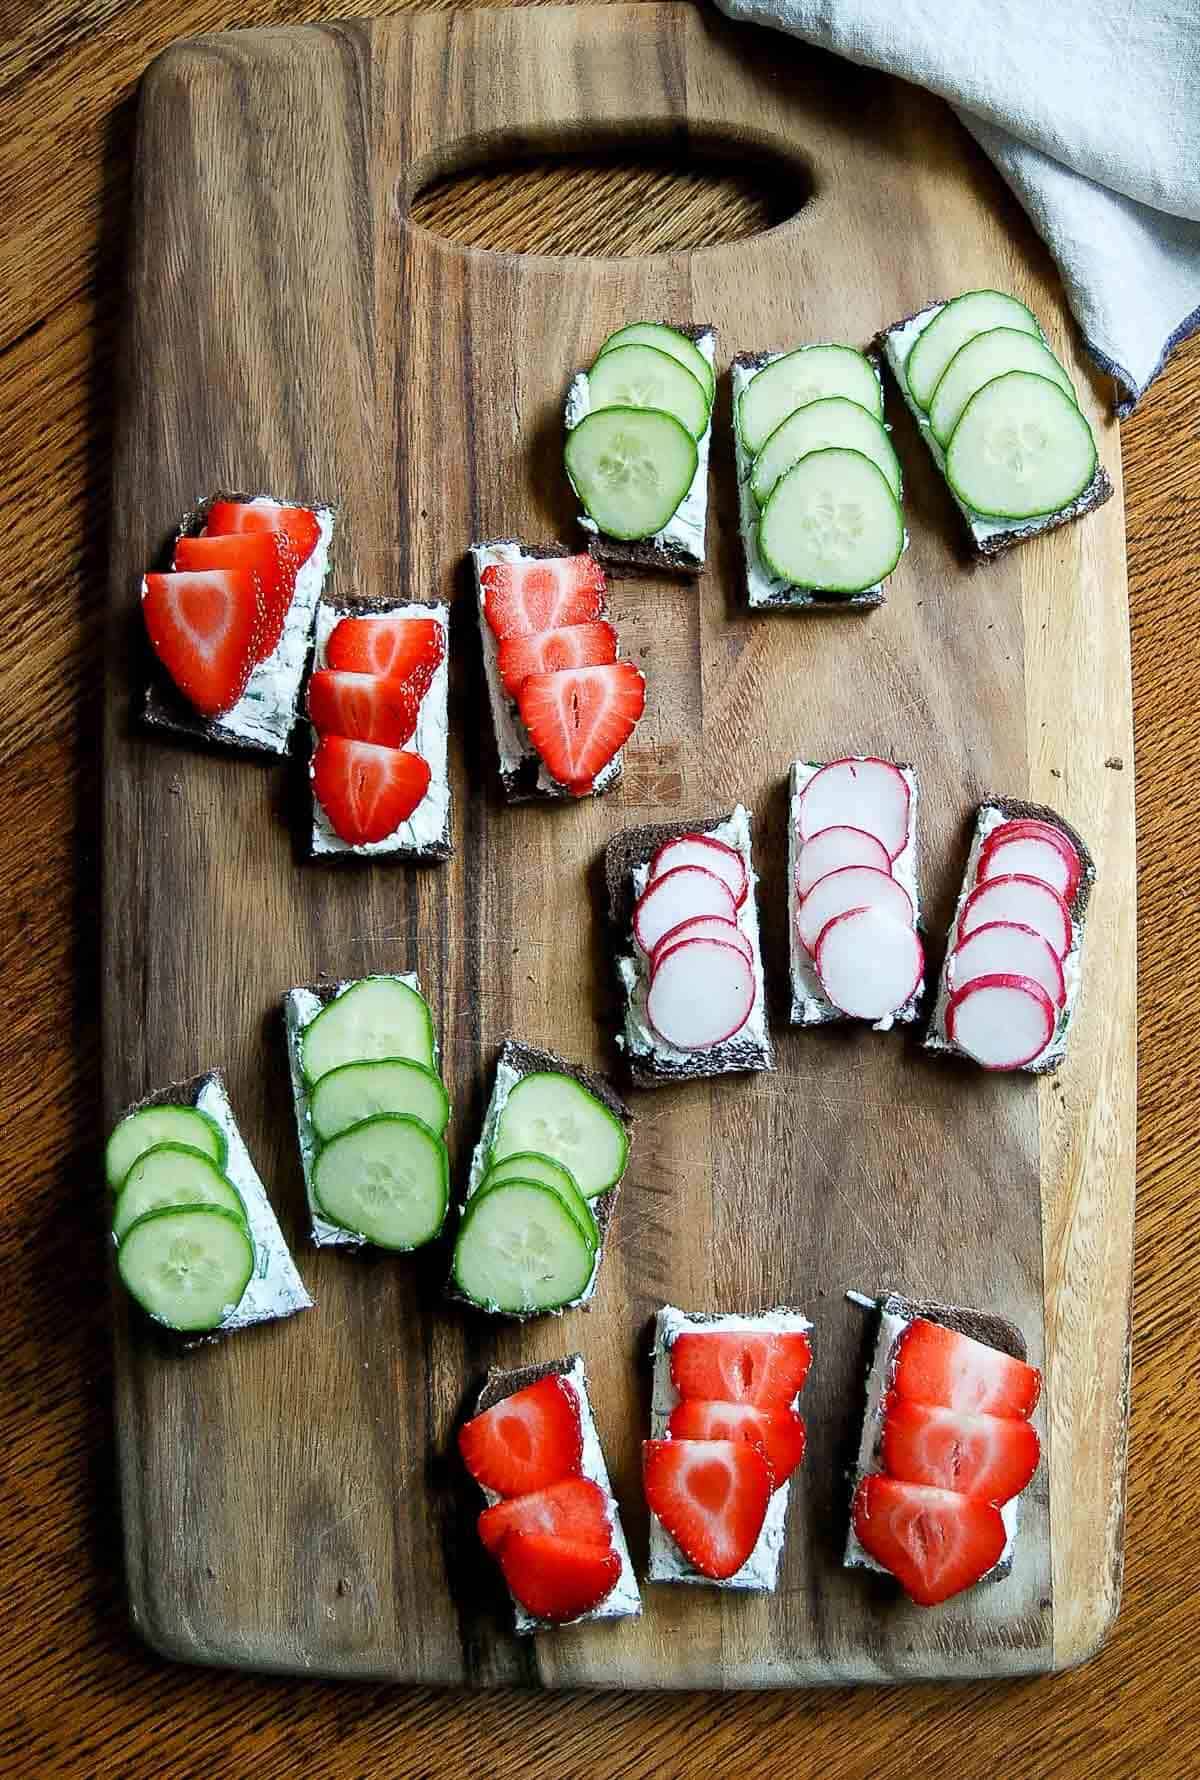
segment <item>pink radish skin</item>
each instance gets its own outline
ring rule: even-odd
[[[805,842],[830,826],[847,825],[862,829],[879,840],[893,862],[905,848],[909,837],[910,797],[908,784],[894,763],[871,757],[863,759],[848,758],[826,764],[806,785],[800,797],[798,812],[799,833]]]
[[[1065,886],[1059,891],[1069,905],[1073,902],[1082,874],[1081,860],[1074,846],[1063,831],[1051,823],[1031,818],[1021,818],[1002,823],[992,830],[986,838],[981,849],[980,862],[1000,845],[1018,838],[1026,840],[1042,840],[1059,851],[1066,867]],[[1014,863],[1008,870],[1015,872],[1024,869]],[[981,869],[977,876],[984,876]]]
[[[1041,879],[1017,874],[977,883],[965,902],[958,924],[959,943],[978,927],[1002,921],[1030,926],[1044,937],[1061,960],[1066,957],[1072,943],[1072,927],[1069,909],[1061,896]]]
[[[740,950],[724,942],[708,939],[686,940],[672,948],[658,963],[647,994],[647,1018],[656,1035],[675,1048],[684,1051],[706,1051],[734,1036],[746,1024],[755,1002],[754,973]]]
[[[1038,982],[1059,1009],[1066,1003],[1066,987],[1061,961],[1043,935],[1025,925],[1007,922],[992,922],[976,928],[952,951],[947,964],[947,980],[952,990],[959,990],[978,977],[999,974],[1020,974]]]
[[[946,1025],[948,1038],[983,1068],[1000,1071],[1020,1069],[1036,1059],[1049,1043],[1057,1023],[1053,1003],[1041,985],[1027,976],[999,973],[975,979],[953,995],[947,1012]]]
[[[813,955],[821,930],[835,915],[866,907],[879,908],[904,924],[915,926],[915,916],[911,900],[906,890],[889,874],[871,867],[850,866],[831,873],[819,880],[801,903],[797,918],[797,933],[804,948]]]
[[[738,907],[745,901],[748,889],[748,879],[745,863],[738,851],[712,836],[695,833],[677,837],[663,844],[652,857],[649,870],[650,882],[684,865],[694,865],[718,875],[727,884]]]
[[[827,998],[836,1008],[857,1019],[879,1021],[896,1012],[911,999],[922,979],[925,954],[914,928],[875,907],[851,909],[833,917],[822,929],[815,947],[816,970]]]
[[[736,922],[736,908],[733,894],[724,879],[698,866],[685,865],[675,868],[647,885],[634,910],[633,923],[634,936],[643,952],[649,957],[660,939],[671,929],[686,920],[699,916],[713,916]]]
[[[1060,849],[1040,837],[1009,836],[993,845],[990,839],[981,850],[976,875],[978,883],[986,882],[998,877],[1017,875],[1035,877],[1048,884],[1068,903],[1071,893],[1071,873],[1069,865]]]
[[[820,831],[803,842],[796,867],[796,892],[802,898],[825,875],[849,865],[863,865],[891,873],[891,859],[881,841],[864,830],[848,826],[835,826]]]
[[[664,954],[676,945],[690,939],[711,939],[736,946],[744,955],[753,968],[754,951],[750,940],[735,923],[713,916],[699,916],[683,922],[668,931],[656,944],[650,959],[651,975]]]

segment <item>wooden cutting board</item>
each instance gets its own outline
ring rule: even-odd
[[[572,807],[506,809],[498,798],[463,551],[480,535],[574,536],[559,456],[564,380],[619,322],[645,316],[716,323],[721,354],[829,337],[859,341],[933,297],[994,284],[1030,302],[1075,376],[1119,488],[1119,444],[1075,345],[1049,261],[941,106],[921,94],[679,5],[445,15],[217,36],[174,47],[144,80],[128,325],[117,434],[105,796],[105,1115],[163,1083],[221,1063],[246,1135],[320,1305],[314,1313],[177,1358],[116,1303],[118,1427],[131,1612],[153,1646],[186,1660],[289,1672],[471,1684],[730,1686],[1027,1672],[1071,1664],[1096,1647],[1119,1596],[1134,1134],[1134,854],[1130,686],[1121,502],[982,568],[962,561],[954,511],[898,402],[891,400],[913,544],[873,617],[748,617],[740,602],[727,380],[717,397],[709,568],[697,585],[616,580],[614,616],[649,679],[649,706],[618,795]],[[709,817],[741,798],[753,808],[779,1072],[638,1096],[634,1158],[593,1310],[519,1328],[465,1315],[443,1303],[444,1252],[362,1261],[308,1250],[278,1004],[289,984],[374,970],[418,970],[439,1019],[461,1180],[506,1033],[594,1064],[613,1060],[596,863],[607,837],[627,823]],[[130,725],[138,578],[194,498],[223,486],[340,500],[335,591],[454,598],[452,712],[457,854],[448,867],[335,869],[301,863],[301,774],[141,737]],[[801,1304],[815,1319],[816,1366],[803,1403],[811,1434],[777,1597],[649,1588],[643,1620],[515,1641],[503,1592],[472,1534],[477,1503],[452,1456],[454,1424],[488,1364],[533,1363],[580,1347],[636,1560],[647,1543],[639,1480],[648,1320],[664,1298],[697,1310]],[[936,957],[962,869],[968,813],[987,789],[1052,802],[1083,830],[1100,861],[1081,1010],[1063,1074],[1040,1082],[933,1066],[900,1038],[786,1029],[785,777],[791,758],[893,752],[919,769],[926,907]],[[847,1462],[862,1404],[863,1325],[844,1288],[936,1296],[1011,1316],[1047,1373],[1044,1465],[1028,1494],[1015,1576],[926,1614],[840,1566]],[[512,150],[634,140],[768,154],[807,205],[758,239],[647,259],[547,259],[461,250],[412,224],[408,206],[432,175]]]

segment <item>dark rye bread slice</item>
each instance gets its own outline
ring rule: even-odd
[[[699,558],[679,544],[658,545],[651,540],[617,540],[602,532],[592,532],[585,528],[589,542],[589,554],[607,566],[624,567],[647,573],[668,573],[695,578],[704,566],[704,557]],[[668,322],[662,323],[695,343],[710,333],[716,341],[716,328],[711,324],[689,324]],[[709,428],[711,433],[712,418],[710,413]],[[585,374],[588,367],[579,367]]]
[[[287,741],[278,746],[246,737],[224,725],[219,718],[207,718],[191,707],[146,642],[147,679],[136,699],[136,717],[146,727],[154,731],[177,734],[217,746],[277,758],[287,752]],[[248,503],[259,496],[242,491],[217,491],[183,514],[164,567],[169,569],[178,539],[197,536],[203,531],[209,509],[217,501]],[[279,504],[305,507],[314,512],[325,511],[336,521],[336,503],[323,501],[308,502],[285,500]],[[303,678],[303,669],[297,680],[296,702],[292,725],[299,710],[299,691]]]
[[[608,919],[613,943],[613,967],[620,1006],[627,1009],[628,997],[616,964],[621,955],[639,956],[631,931],[635,897],[632,874],[639,865],[648,864],[654,853],[666,842],[690,834],[708,834],[732,818],[732,812],[703,822],[639,826],[619,832],[608,841],[603,858]],[[634,1057],[626,1047],[623,1059],[632,1086],[648,1088],[741,1072],[774,1070],[774,1052],[768,1035],[763,1042],[740,1035],[681,1061],[659,1057],[656,1052],[645,1058]]]
[[[979,559],[990,560],[1021,542],[1077,520],[1107,502],[1114,493],[1113,485],[1102,463],[1097,459],[1096,471],[1090,483],[1071,503],[1053,513],[1005,525],[1003,529],[984,539],[976,538],[968,513],[950,490],[962,515],[972,551]],[[902,376],[888,363],[905,403],[917,420],[919,427],[941,474],[942,465],[934,451],[935,442],[920,410],[912,399]],[[885,349],[890,335],[906,326],[930,308],[944,304],[954,299],[941,298],[933,300],[879,333],[877,343],[881,351]]]
[[[503,1043],[497,1056],[496,1067],[506,1062],[520,1077],[536,1073],[557,1073],[568,1077],[586,1089],[619,1120],[631,1141],[633,1128],[633,1115],[605,1076],[548,1052],[508,1037]],[[534,1311],[524,1314],[490,1310],[459,1291],[451,1273],[446,1290],[448,1297],[486,1315],[502,1316],[511,1321],[524,1322],[545,1315],[560,1315],[569,1308],[589,1309],[598,1279],[608,1234],[625,1174],[615,1185],[589,1202],[597,1227],[598,1234],[592,1290],[588,1297],[550,1311]],[[459,1206],[460,1224],[470,1199],[470,1194]]]

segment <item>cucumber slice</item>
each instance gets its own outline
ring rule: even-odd
[[[129,1171],[118,1193],[113,1212],[113,1234],[119,1243],[133,1223],[147,1213],[164,1208],[210,1204],[222,1206],[246,1223],[246,1212],[241,1197],[210,1157],[200,1150],[168,1142],[144,1152]]]
[[[568,476],[584,508],[604,533],[625,542],[652,536],[664,528],[683,501],[697,472],[698,451],[695,439],[676,417],[661,411],[628,407],[610,407],[591,411],[567,436],[564,456]]]
[[[310,1116],[318,1138],[325,1143],[362,1121],[381,1113],[396,1113],[415,1117],[442,1138],[450,1117],[450,1100],[440,1077],[425,1065],[404,1059],[385,1060],[347,1063],[332,1069],[313,1086],[309,1103]]]
[[[334,1137],[319,1153],[312,1170],[312,1193],[321,1211],[335,1224],[382,1248],[408,1251],[432,1240],[441,1230],[448,1206],[449,1174],[446,1147],[434,1131],[412,1116],[387,1113],[369,1118]]]
[[[219,1169],[223,1169],[227,1159],[225,1137],[215,1121],[195,1107],[171,1104],[147,1107],[126,1117],[115,1128],[106,1146],[105,1167],[109,1187],[116,1192],[137,1159],[151,1148],[167,1143],[179,1144],[208,1154]]]
[[[771,435],[754,462],[750,484],[759,508],[763,508],[779,477],[811,451],[835,446],[855,450],[870,458],[883,473],[898,501],[901,495],[901,474],[899,462],[883,424],[858,404],[842,396],[815,400],[790,415]]]
[[[591,1207],[580,1191],[571,1173],[562,1164],[535,1152],[516,1152],[489,1168],[478,1190],[482,1192],[508,1180],[519,1179],[547,1186],[561,1197],[568,1209],[576,1218],[594,1250],[599,1240],[599,1230]]]
[[[469,1199],[454,1250],[453,1279],[461,1294],[485,1308],[521,1315],[554,1310],[583,1296],[594,1268],[594,1251],[560,1197],[546,1185],[523,1181],[505,1181]]]
[[[997,328],[975,336],[958,350],[937,384],[929,408],[930,428],[943,448],[947,445],[967,403],[975,392],[998,376],[1014,370],[1026,371],[1043,376],[1055,383],[1075,402],[1075,391],[1066,372],[1046,345],[1033,335],[1010,328]]]
[[[759,522],[759,550],[770,571],[793,586],[835,593],[854,593],[877,584],[893,571],[904,548],[904,524],[896,497],[878,466],[858,451],[829,449],[810,453],[779,478]]]
[[[597,1097],[570,1076],[551,1072],[537,1072],[526,1075],[514,1085],[501,1113],[491,1151],[491,1168],[515,1154],[533,1152],[563,1164],[585,1198],[591,1200],[618,1183],[624,1171],[628,1154],[629,1138],[622,1123]]]
[[[599,356],[588,375],[589,405],[594,412],[609,407],[649,409],[671,414],[698,440],[708,425],[710,406],[705,387],[677,358],[648,345],[630,345],[616,348]]]
[[[632,345],[645,345],[666,353],[676,359],[692,373],[702,385],[710,409],[715,394],[715,372],[705,355],[687,335],[661,324],[638,322],[619,329],[604,341],[596,358],[601,357],[613,350]]]
[[[327,1004],[302,1032],[300,1064],[310,1085],[337,1067],[349,1062],[391,1059],[410,1059],[432,1069],[436,1063],[436,1048],[432,1016],[428,1005],[416,990],[395,978],[379,976],[362,980]]]
[[[880,419],[883,413],[882,389],[874,368],[864,355],[844,345],[816,345],[801,348],[774,360],[757,372],[743,390],[737,405],[737,427],[746,451],[756,456],[771,435],[792,412],[816,400],[839,395],[857,403]]]
[[[1015,298],[996,291],[979,290],[967,293],[945,304],[917,339],[905,363],[905,380],[912,398],[921,409],[928,409],[936,387],[953,357],[966,342],[981,333],[1000,327],[1011,328],[1040,338],[1040,327],[1032,313]]]
[[[1040,376],[1015,370],[991,381],[970,399],[951,438],[946,457],[946,476],[955,494],[967,507],[984,516],[1020,520],[1060,511],[1086,489],[1096,473],[1097,453],[1090,426],[1076,405],[1057,385]]]
[[[206,1205],[151,1211],[139,1218],[126,1231],[118,1251],[118,1271],[127,1290],[151,1317],[174,1330],[193,1332],[215,1329],[240,1302],[254,1271],[254,1248],[243,1220],[220,1206]]]

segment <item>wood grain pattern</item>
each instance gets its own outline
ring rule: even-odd
[[[89,1191],[98,1144],[95,914],[98,648],[105,593],[112,365],[132,141],[130,94],[148,58],[173,38],[233,21],[224,0],[52,0],[17,12],[15,34],[0,41],[0,152],[13,175],[0,261],[0,464],[9,498],[1,543],[12,622],[26,646],[0,659],[0,802],[13,843],[0,861],[0,957],[24,992],[10,1001],[0,1047],[10,1178],[21,1185],[0,1306],[0,1386],[10,1458],[0,1552],[19,1583],[0,1626],[0,1652],[11,1684],[0,1710],[0,1748],[12,1772],[131,1779],[248,1774],[288,1780],[302,1746],[306,1773],[322,1776],[520,1775],[529,1780],[578,1771],[634,1777],[712,1769],[767,1775],[803,1761],[841,1780],[857,1780],[905,1758],[931,1775],[976,1780],[1003,1765],[1015,1778],[1177,1776],[1200,1764],[1200,1735],[1184,1680],[1200,1622],[1194,1585],[1200,1527],[1189,1505],[1188,1465],[1199,1431],[1189,1306],[1200,1290],[1200,1253],[1193,1242],[1193,1096],[1200,1042],[1191,1014],[1200,985],[1200,919],[1188,888],[1200,870],[1200,836],[1191,814],[1200,704],[1193,591],[1200,560],[1200,346],[1184,347],[1123,432],[1139,786],[1140,1065],[1135,1363],[1126,1577],[1122,1611],[1103,1653],[1078,1672],[1028,1683],[741,1696],[453,1695],[419,1689],[354,1689],[162,1666],[128,1633],[112,1479],[108,1299],[101,1280],[102,1226]],[[1014,205],[960,131],[933,111],[929,154],[962,159],[1007,228],[1022,230]],[[535,207],[514,207],[507,243],[537,246],[556,185],[548,180]],[[240,23],[333,13],[339,0],[242,5]],[[616,221],[577,211],[595,250]],[[640,215],[646,245],[668,220],[648,207]],[[710,226],[726,221],[717,193]]]

